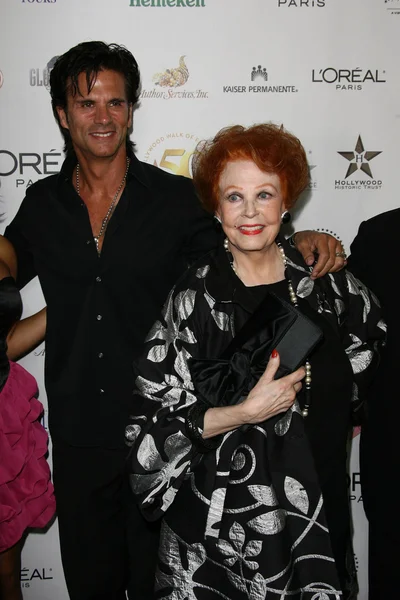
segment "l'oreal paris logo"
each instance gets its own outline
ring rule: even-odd
[[[363,69],[358,67],[353,69],[342,68],[326,67],[327,68],[315,69],[312,70],[312,83],[318,83],[335,84],[335,89],[362,89],[364,83],[381,84],[386,83],[385,70],[374,69]]]
[[[42,580],[49,580],[54,579],[52,572],[52,568],[41,567],[39,568],[35,568],[31,569],[27,568],[22,568],[20,574],[20,581],[23,582],[31,581],[37,579]]]
[[[60,170],[62,162],[62,153],[53,149],[48,152],[18,152],[0,148],[0,177],[7,177],[11,176],[15,181],[15,186],[26,188],[34,183],[43,176],[57,174]]]

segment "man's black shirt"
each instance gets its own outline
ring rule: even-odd
[[[158,317],[167,293],[189,264],[216,245],[218,235],[210,217],[202,209],[196,197],[191,180],[168,173],[138,160],[132,155],[125,189],[106,229],[101,255],[97,255],[87,209],[71,184],[77,158],[71,157],[65,161],[59,174],[41,180],[30,187],[15,218],[4,233],[14,246],[18,260],[18,284],[20,288],[38,274],[47,305],[45,378],[49,407],[50,432],[74,446],[97,446],[117,447],[124,445],[124,431],[132,405],[133,376],[132,361],[152,324]]]

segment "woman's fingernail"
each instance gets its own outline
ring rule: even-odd
[[[273,358],[277,358],[278,356],[278,351],[275,349],[274,349],[271,354],[272,359]]]

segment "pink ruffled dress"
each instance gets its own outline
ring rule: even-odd
[[[6,354],[6,336],[11,325],[21,314],[21,302],[19,293],[12,278],[8,277],[0,280],[0,552],[5,551],[19,541],[27,528],[41,528],[47,525],[55,513],[55,503],[53,487],[50,478],[50,470],[46,459],[48,436],[39,419],[43,411],[43,407],[36,397],[38,392],[35,379],[21,366],[8,361]]]

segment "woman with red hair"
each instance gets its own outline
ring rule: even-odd
[[[346,271],[313,280],[312,270],[280,235],[281,224],[308,183],[308,166],[301,142],[283,128],[270,123],[248,127],[227,127],[197,149],[193,164],[194,182],[203,205],[216,216],[226,237],[223,245],[190,268],[170,293],[161,318],[148,333],[144,355],[136,362],[136,393],[142,397],[141,410],[127,428],[127,439],[134,445],[131,484],[145,516],[151,520],[163,517],[156,584],[156,598],[183,599],[321,599],[355,598],[356,590],[346,475],[346,445],[351,425],[351,407],[357,413],[364,388],[377,361],[377,349],[386,334],[377,303],[365,286]]]

